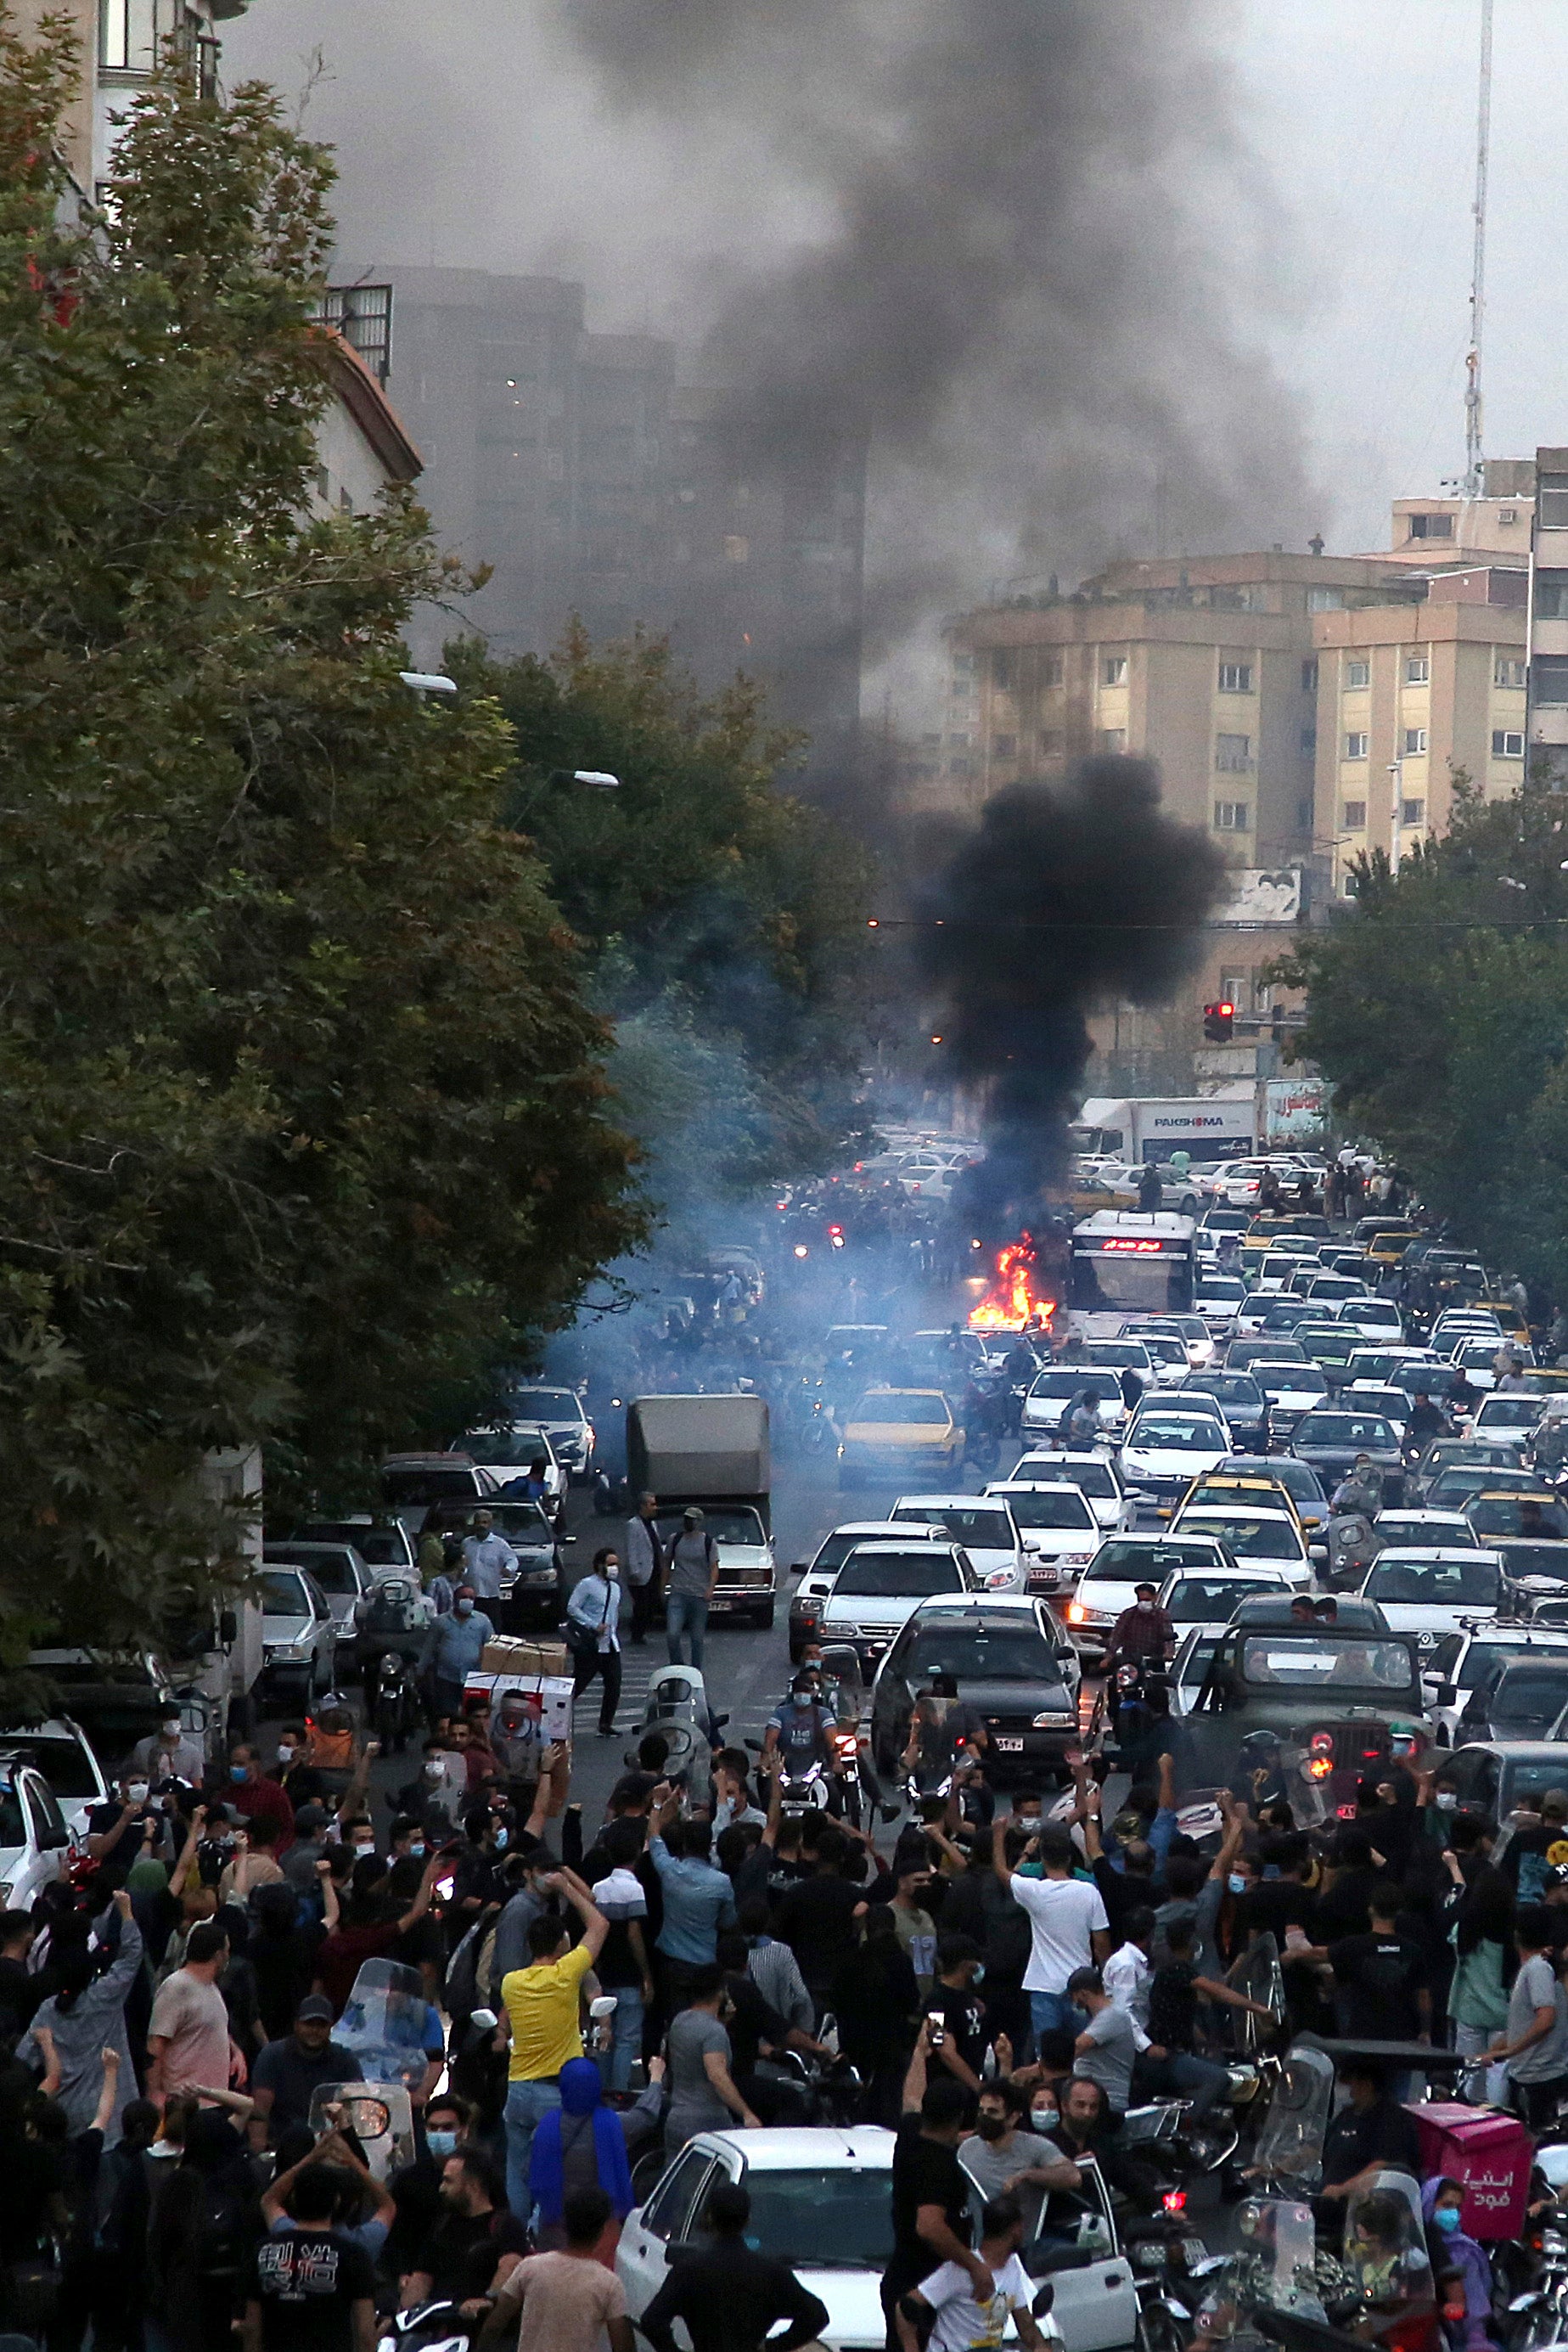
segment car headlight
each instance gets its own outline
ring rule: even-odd
[[[1039,1713],[1033,1719],[1032,1727],[1039,1729],[1075,1726],[1077,1719],[1071,1711],[1057,1711],[1048,1710]]]
[[[1071,1551],[1061,1556],[1061,1563],[1067,1565],[1081,1566],[1087,1565],[1093,1555],[1089,1551]]]

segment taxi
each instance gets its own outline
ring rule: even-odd
[[[1197,1475],[1176,1505],[1175,1517],[1197,1506],[1244,1507],[1254,1504],[1264,1509],[1283,1507],[1304,1536],[1308,1531],[1307,1520],[1282,1478],[1273,1475],[1231,1473],[1221,1470]]]
[[[1420,1229],[1414,1226],[1395,1226],[1384,1228],[1370,1236],[1365,1244],[1367,1256],[1381,1269],[1394,1266],[1401,1261],[1410,1244],[1422,1239]]]
[[[839,1451],[840,1487],[849,1488],[867,1479],[890,1479],[901,1484],[916,1476],[934,1490],[946,1490],[960,1479],[966,1434],[943,1391],[875,1388],[867,1391],[846,1412]]]
[[[1138,1202],[1137,1186],[1132,1183],[1111,1179],[1105,1173],[1084,1171],[1076,1173],[1068,1179],[1063,1196],[1066,1203],[1075,1216],[1086,1216],[1108,1211],[1136,1208]]]
[[[1475,1302],[1479,1309],[1489,1311],[1495,1316],[1505,1338],[1528,1343],[1530,1336],[1527,1320],[1511,1301],[1483,1297]]]

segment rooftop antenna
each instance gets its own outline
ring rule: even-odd
[[[1463,488],[1466,498],[1478,498],[1484,493],[1484,464],[1481,452],[1482,410],[1480,378],[1484,311],[1484,273],[1492,69],[1493,0],[1481,0],[1481,46],[1477,132],[1477,158],[1473,218],[1474,225],[1469,348],[1467,359],[1466,415],[1466,468]]]

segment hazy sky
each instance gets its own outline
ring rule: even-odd
[[[1306,417],[1309,460],[1333,506],[1320,520],[1333,550],[1385,542],[1389,497],[1434,488],[1460,467],[1479,0],[1199,0],[1212,45],[1236,75],[1235,128],[1250,154],[1216,192],[1195,229],[1231,274],[1239,333],[1266,345]],[[654,115],[613,121],[561,26],[560,0],[254,0],[248,18],[226,27],[225,72],[262,72],[298,91],[319,44],[328,70],[310,96],[306,125],[342,148],[344,255],[356,270],[395,260],[557,272],[587,279],[591,324],[673,331],[722,298],[747,240],[808,241],[820,225],[769,152],[765,124],[709,115],[698,148],[664,137]],[[1486,376],[1486,449],[1494,456],[1528,454],[1539,440],[1568,440],[1568,153],[1551,94],[1568,88],[1568,8],[1562,0],[1497,0]],[[1165,0],[1145,0],[1144,70],[1158,55]],[[674,24],[692,0],[666,0]],[[614,10],[631,0],[579,0]]]

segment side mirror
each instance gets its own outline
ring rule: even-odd
[[[806,1574],[809,1563],[801,1561],[791,1562],[788,1573],[798,1576]]]
[[[38,1832],[36,1843],[39,1852],[49,1852],[64,1850],[69,1845],[69,1832],[63,1823],[57,1827],[46,1827]]]
[[[1458,1700],[1458,1685],[1450,1682],[1442,1682],[1437,1685],[1436,1692],[1436,1703],[1440,1706],[1453,1706]]]
[[[238,1638],[238,1615],[233,1609],[225,1609],[221,1613],[219,1621],[219,1635],[221,1643],[225,1646],[233,1644]]]

